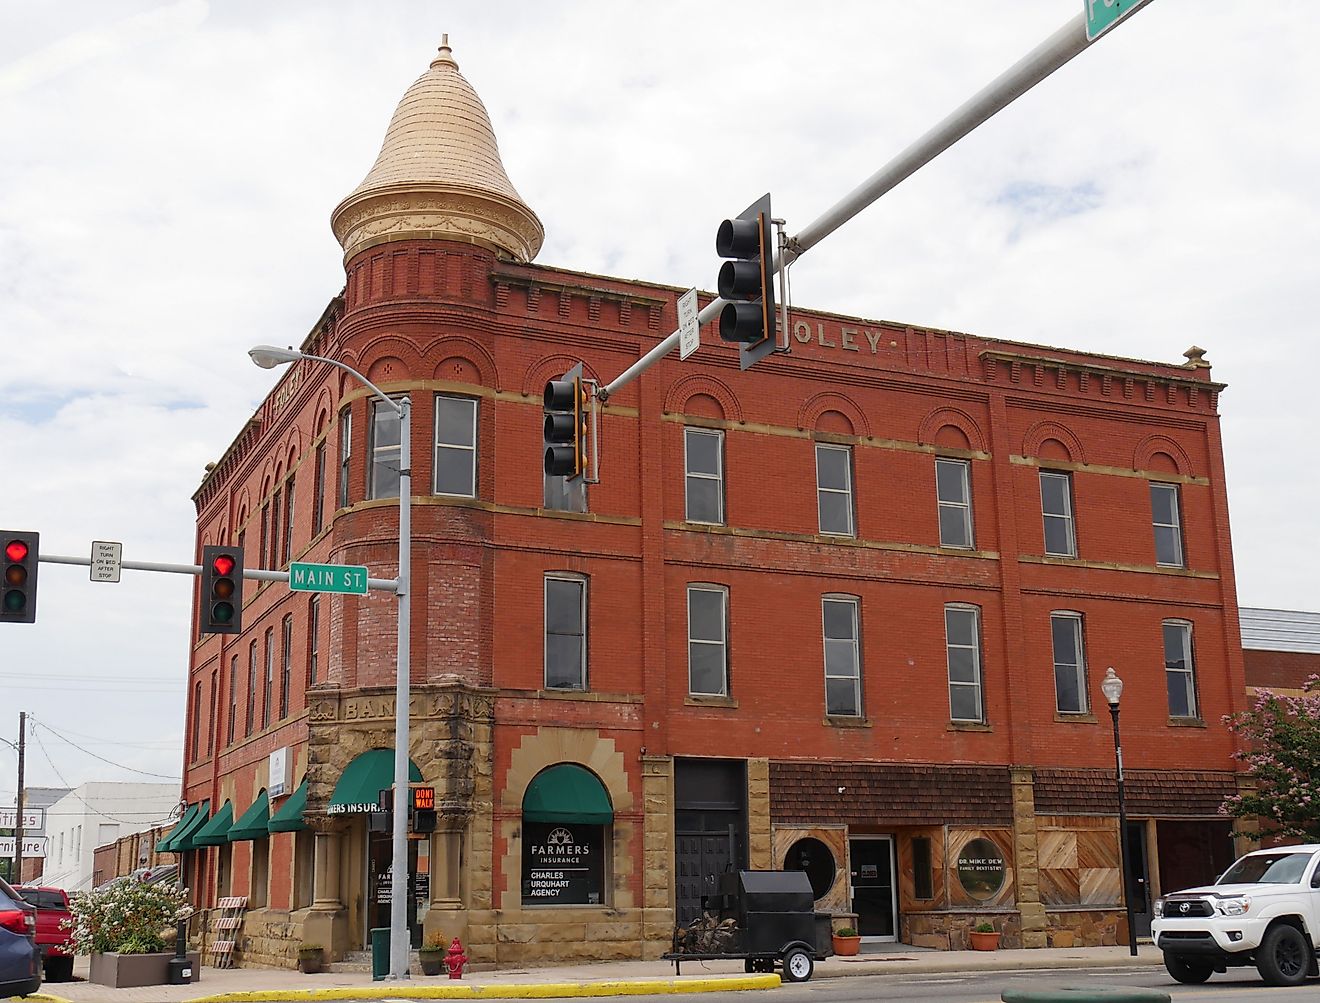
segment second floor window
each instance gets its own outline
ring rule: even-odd
[[[194,683],[193,716],[192,749],[192,761],[198,760],[200,753],[200,745],[201,723],[203,711],[202,702],[202,684],[200,680]]]
[[[477,457],[477,403],[476,399],[438,395],[435,400],[435,428],[434,493],[467,497],[476,497]]]
[[[1083,646],[1082,617],[1077,613],[1060,612],[1051,614],[1051,628],[1056,698],[1056,706],[1059,714],[1085,713],[1088,707]]]
[[[935,464],[940,547],[972,549],[974,545],[970,487],[970,463],[965,460],[937,458]]]
[[[719,524],[724,523],[723,496],[722,449],[723,434],[719,431],[687,428],[685,434],[686,521],[693,522]]]
[[[1077,553],[1076,548],[1071,489],[1071,476],[1065,473],[1040,471],[1040,481],[1044,530],[1044,550],[1047,555],[1075,557]]]
[[[687,593],[688,612],[689,692],[694,695],[725,696],[729,695],[727,663],[727,593],[723,588],[715,586],[689,586]]]
[[[861,680],[858,629],[858,600],[850,597],[827,597],[822,600],[826,703],[826,715],[861,716]]]
[[[545,620],[545,685],[547,689],[586,690],[586,581],[580,578],[548,575],[545,579],[544,612]]]
[[[249,669],[246,711],[246,720],[245,735],[252,735],[255,723],[255,708],[259,677],[258,648],[258,642],[254,640],[250,643],[249,652]]]
[[[1198,716],[1192,642],[1192,625],[1184,621],[1164,621],[1162,625],[1164,656],[1170,717],[1194,718]]]
[[[546,510],[582,513],[587,512],[587,494],[585,477],[572,482],[565,476],[543,474],[543,505]]]
[[[945,607],[946,640],[951,721],[984,722],[980,657],[979,611],[975,606],[951,605]]]
[[[401,425],[399,413],[379,399],[372,402],[369,454],[370,464],[368,497],[372,499],[398,497],[402,454],[400,441]]]
[[[238,656],[234,655],[231,660],[228,682],[229,694],[229,711],[226,728],[226,745],[232,745],[235,739],[235,735],[237,712],[237,690]]]
[[[338,507],[343,508],[349,505],[349,467],[351,456],[351,431],[352,427],[351,412],[346,408],[340,416],[339,429],[339,449],[340,457],[339,466]]]
[[[1179,489],[1177,485],[1164,483],[1150,483],[1150,490],[1153,518],[1156,558],[1157,565],[1173,567],[1184,567],[1183,543],[1181,526]]]
[[[818,524],[821,534],[854,536],[851,470],[851,451],[848,447],[816,444],[816,459],[818,490]]]

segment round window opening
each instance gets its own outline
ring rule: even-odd
[[[819,899],[827,893],[834,882],[836,875],[836,865],[830,849],[817,838],[807,837],[798,840],[791,845],[785,856],[784,870],[800,870],[806,873],[815,899]]]
[[[1002,853],[993,841],[980,837],[969,841],[958,855],[956,867],[958,879],[965,892],[973,898],[982,901],[992,898],[1001,890],[1005,879],[1005,861]]]

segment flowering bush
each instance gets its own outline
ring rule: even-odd
[[[187,891],[170,883],[149,883],[143,880],[126,880],[82,895],[70,904],[72,937],[77,954],[116,952],[137,954],[164,951],[164,933],[172,930],[178,921],[188,918],[194,912],[187,900]]]
[[[1244,740],[1244,748],[1233,755],[1248,766],[1255,788],[1230,796],[1222,804],[1220,814],[1242,818],[1259,817],[1262,832],[1246,834],[1258,839],[1265,835],[1298,838],[1309,842],[1320,840],[1320,677],[1312,676],[1306,681],[1302,696],[1285,696],[1261,689],[1251,710],[1223,718],[1228,728]]]

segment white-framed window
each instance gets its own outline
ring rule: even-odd
[[[585,477],[570,482],[568,477],[544,473],[543,478],[543,505],[546,510],[582,513],[587,512],[587,493]]]
[[[238,666],[238,655],[233,655],[231,659],[228,684],[229,688],[229,712],[226,727],[226,746],[233,745],[235,738],[238,709],[237,698]]]
[[[284,525],[283,532],[280,566],[286,565],[290,562],[292,554],[292,539],[294,531],[295,509],[295,476],[291,473],[286,481],[283,520]]]
[[[861,674],[859,638],[859,601],[856,597],[842,596],[824,596],[822,602],[826,714],[833,716],[862,716]]]
[[[544,659],[545,685],[546,689],[583,690],[587,689],[587,647],[586,642],[587,608],[586,580],[582,577],[548,573],[544,580],[544,612],[545,632]]]
[[[1041,470],[1040,481],[1044,530],[1044,549],[1046,554],[1056,556],[1077,557],[1071,487],[1071,475],[1064,473]]]
[[[259,675],[258,660],[258,643],[255,639],[250,642],[249,653],[249,672],[246,707],[246,713],[245,736],[251,735],[255,725],[256,715],[256,696],[258,688]]]
[[[291,613],[283,618],[282,624],[281,667],[279,697],[279,719],[283,720],[288,715],[291,677],[293,627],[293,617]]]
[[[1056,698],[1056,708],[1060,714],[1085,714],[1089,708],[1086,681],[1083,630],[1083,619],[1081,614],[1069,611],[1051,612],[1051,630]]]
[[[817,443],[816,449],[817,484],[818,492],[818,523],[821,534],[849,536],[854,536],[854,525],[852,487],[852,451],[849,447]]]
[[[339,460],[338,507],[343,508],[349,505],[349,468],[351,456],[351,432],[352,428],[351,411],[346,407],[340,416],[339,429]]]
[[[308,650],[307,683],[308,687],[318,682],[320,639],[320,593],[312,593],[309,598],[308,617]]]
[[[368,450],[370,461],[368,484],[368,497],[373,499],[398,497],[402,457],[401,440],[401,420],[398,412],[382,400],[372,400],[371,420]]]
[[[326,471],[326,443],[324,439],[315,446],[314,455],[314,477],[313,492],[312,535],[317,535],[324,526],[324,502]]]
[[[945,606],[946,645],[951,721],[984,722],[982,691],[979,608],[971,605],[953,604]]]
[[[1199,716],[1197,701],[1192,639],[1192,623],[1179,620],[1165,620],[1162,625],[1165,670],[1168,695],[1169,716],[1181,718],[1195,718]]]
[[[974,547],[973,525],[970,486],[970,462],[966,460],[938,457],[935,462],[940,547],[970,549]]]
[[[275,667],[275,660],[274,628],[270,628],[265,633],[265,674],[263,691],[262,728],[268,727],[272,720]]]
[[[1161,566],[1185,567],[1180,510],[1180,493],[1178,485],[1173,484],[1152,482],[1150,488],[1156,556],[1156,563]]]
[[[477,485],[477,399],[445,395],[435,397],[435,433],[433,491],[437,494],[475,498]]]
[[[729,696],[727,646],[727,589],[714,585],[689,585],[687,591],[688,619],[689,692],[694,695]]]
[[[722,453],[723,433],[718,430],[685,428],[686,521],[715,524],[724,524],[723,472]]]

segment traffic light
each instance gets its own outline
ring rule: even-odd
[[[718,324],[720,338],[740,344],[740,367],[744,370],[775,349],[777,342],[777,330],[773,278],[774,249],[771,237],[771,216],[770,197],[768,193],[734,219],[725,219],[717,230],[716,249],[720,257],[730,259],[721,266],[717,286],[720,297],[727,301],[720,314]]]
[[[431,786],[410,787],[409,812],[409,831],[420,834],[428,834],[435,831],[437,818],[435,804],[435,788]]]
[[[583,476],[587,467],[587,428],[588,416],[582,376],[583,365],[579,362],[559,379],[546,382],[544,393],[544,469],[546,474],[574,479]]]
[[[200,633],[239,634],[242,630],[242,603],[243,553],[241,548],[218,546],[203,547],[201,587]]]
[[[4,546],[3,563],[4,573],[3,590],[0,600],[0,622],[11,623],[34,623],[36,616],[36,598],[39,546],[39,534],[35,532],[9,531],[0,531],[0,539]]]

